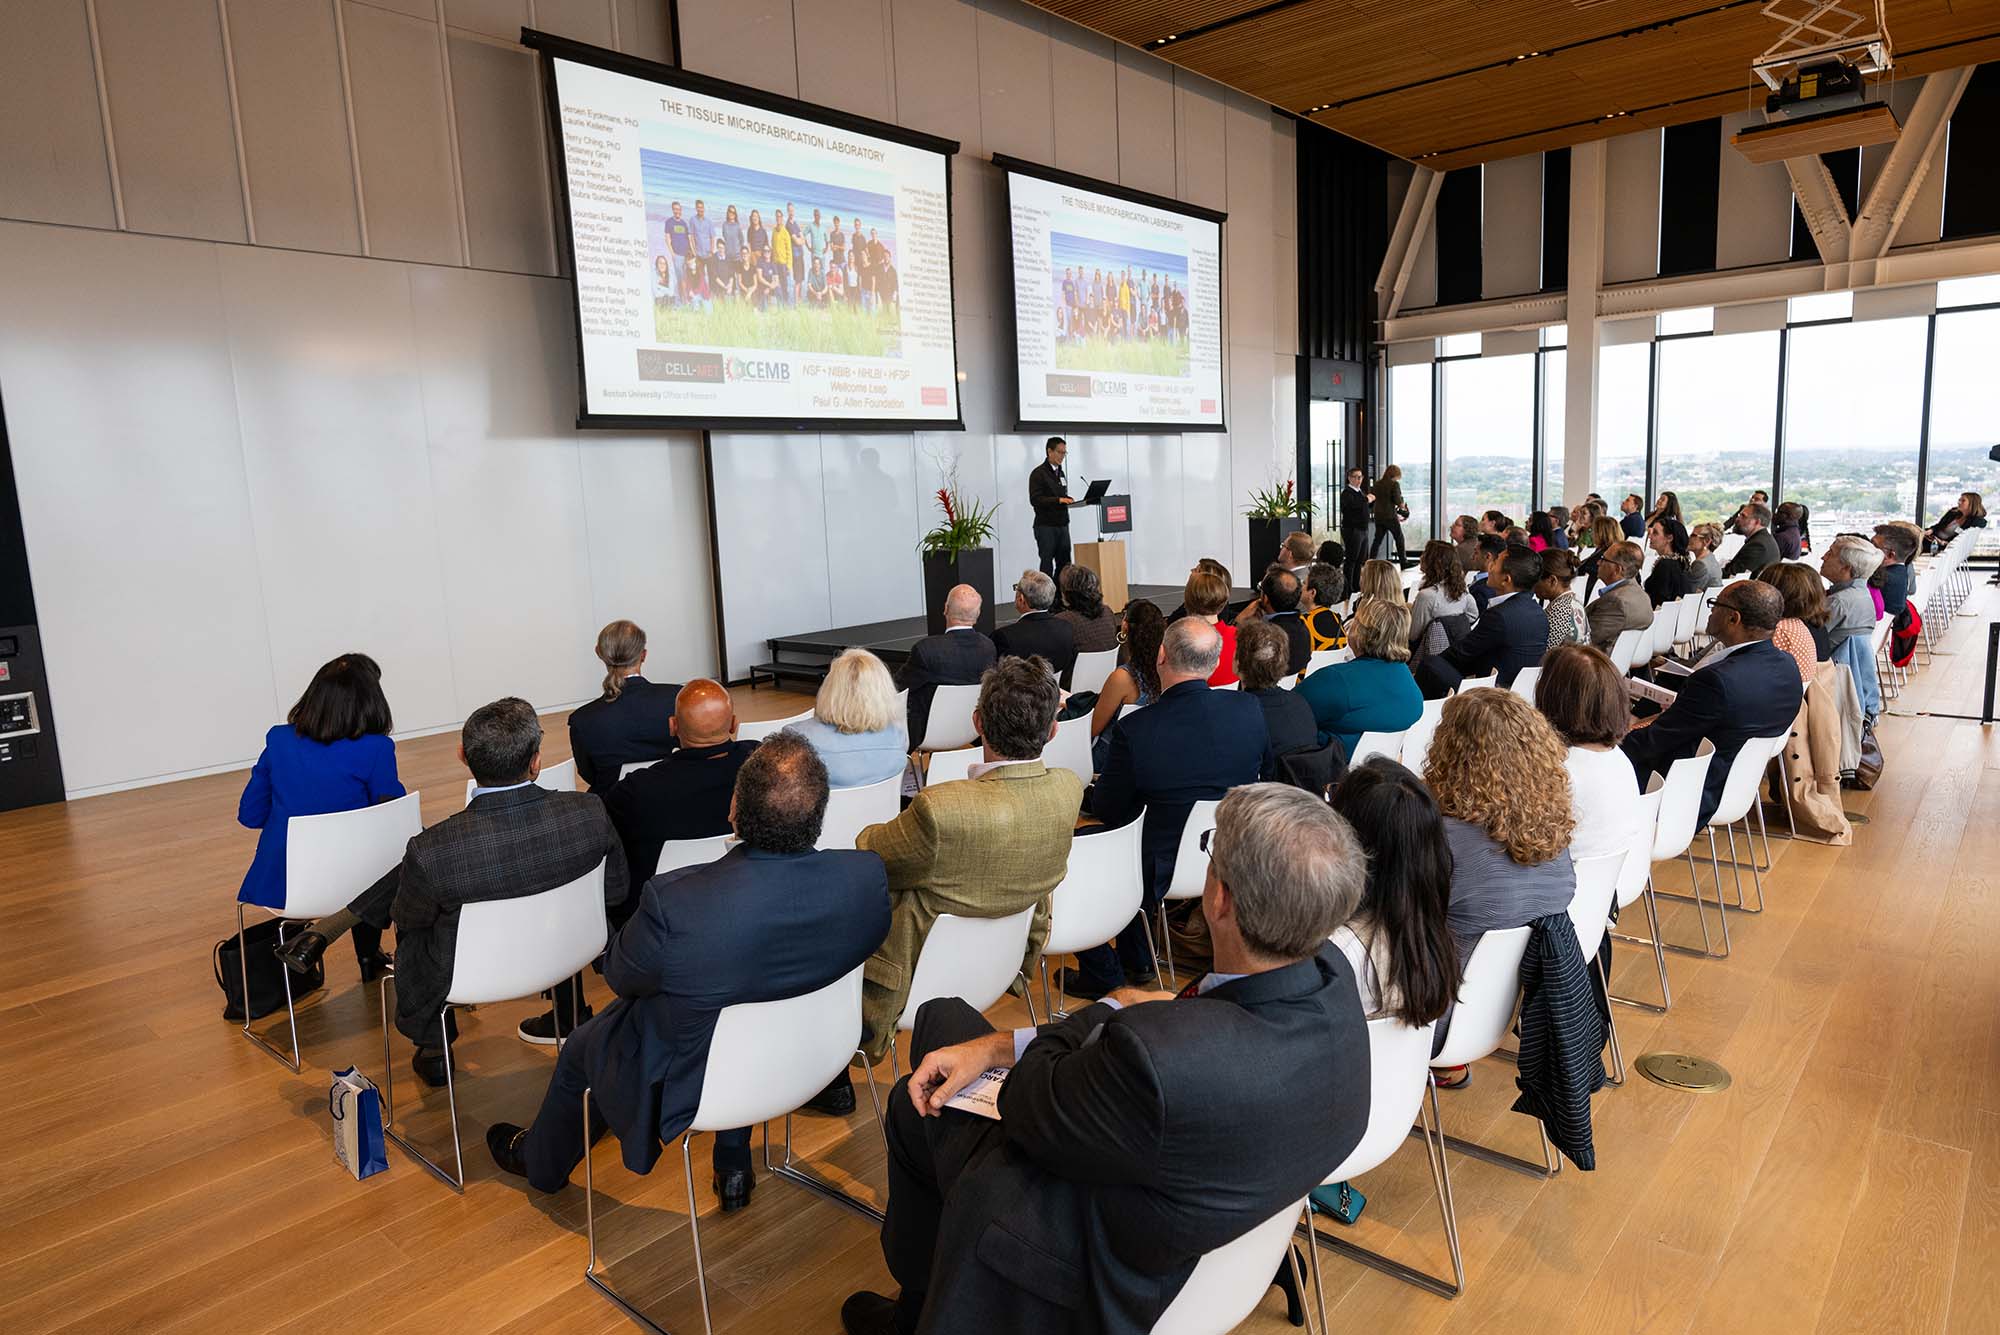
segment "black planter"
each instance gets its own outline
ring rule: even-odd
[[[962,583],[970,585],[981,593],[983,601],[977,627],[990,636],[995,629],[994,582],[995,550],[988,548],[965,549],[954,555],[942,553],[927,553],[922,556],[924,578],[926,623],[929,634],[942,634],[945,628],[943,606],[946,595],[955,586]]]
[[[1243,584],[1254,588],[1268,566],[1277,559],[1283,541],[1290,533],[1308,530],[1308,521],[1302,518],[1265,519],[1252,517],[1247,520],[1250,558],[1250,570],[1240,579]]]

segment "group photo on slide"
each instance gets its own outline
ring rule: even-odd
[[[1054,277],[1055,364],[1062,369],[1178,377],[1186,375],[1190,360],[1188,342],[1187,262],[1184,256],[1054,230],[1050,234],[1050,272]]]
[[[891,193],[804,179],[642,147],[640,153],[645,193],[656,337],[661,344],[701,347],[736,347],[877,357],[896,356],[901,348],[894,198]]]

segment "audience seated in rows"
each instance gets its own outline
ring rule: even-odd
[[[1293,692],[1311,708],[1320,742],[1339,741],[1344,755],[1351,757],[1363,732],[1400,732],[1412,726],[1422,713],[1423,698],[1408,668],[1410,608],[1382,599],[1369,599],[1362,604],[1349,624],[1348,645],[1354,656],[1349,662],[1331,664],[1312,673]]]
[[[1941,550],[1964,531],[1987,527],[1987,514],[1982,495],[1976,492],[1961,493],[1955,505],[1942,515],[1938,522],[1925,531],[1925,548],[1929,551]]]
[[[236,896],[240,902],[277,910],[286,904],[288,826],[290,818],[356,810],[406,795],[398,776],[391,709],[382,688],[380,666],[368,655],[348,652],[322,665],[283,723],[270,729],[239,801],[238,823],[259,832],[256,849]],[[381,930],[356,922],[350,928],[363,982],[374,982],[392,962],[381,948]]]
[[[1287,640],[1288,649],[1286,675],[1295,675],[1305,670],[1310,660],[1311,636],[1301,611],[1303,584],[1297,576],[1287,570],[1271,570],[1260,580],[1257,604],[1258,614],[1264,622],[1280,630]]]
[[[1682,680],[1674,702],[1658,715],[1636,721],[1622,745],[1643,786],[1654,773],[1664,775],[1675,760],[1692,756],[1705,739],[1716,750],[1708,772],[1698,818],[1704,824],[1715,811],[1734,758],[1748,739],[1773,736],[1787,729],[1798,714],[1803,692],[1799,669],[1791,657],[1770,642],[1783,611],[1783,599],[1774,587],[1753,581],[1737,581],[1718,593],[1706,630],[1721,646]]]
[[[1726,534],[1739,534],[1747,531],[1742,525],[1744,517],[1741,507],[1729,517],[1722,527]],[[1761,489],[1752,491],[1746,503],[1763,506],[1768,510],[1770,502],[1768,492]],[[1770,522],[1767,516],[1766,523]]]
[[[672,752],[676,744],[670,726],[680,685],[651,683],[642,674],[647,655],[645,632],[632,621],[620,619],[607,624],[596,638],[595,653],[606,669],[599,697],[574,709],[568,719],[571,750],[579,776],[590,790],[600,792],[618,781],[623,765],[659,760]]]
[[[1539,554],[1551,548],[1554,544],[1552,540],[1555,529],[1553,521],[1547,512],[1537,511],[1531,514],[1527,526],[1528,542],[1529,548]]]
[[[1077,652],[1073,627],[1051,612],[1056,596],[1055,583],[1048,575],[1036,570],[1026,570],[1015,584],[1015,606],[1021,614],[1013,623],[997,628],[993,638],[999,658],[1039,656],[1044,659],[1062,682],[1068,682]]]
[[[561,1191],[585,1151],[584,1090],[590,1090],[590,1144],[608,1129],[618,1136],[625,1165],[636,1173],[650,1173],[667,1143],[684,1134],[697,1109],[716,1019],[725,1007],[808,994],[844,976],[868,959],[890,928],[890,905],[883,863],[874,853],[815,850],[830,790],[824,765],[804,738],[783,731],[766,740],[736,773],[730,820],[741,843],[719,860],[650,878],[635,913],[608,945],[604,978],[617,1000],[571,1035],[560,1051],[539,1112],[528,1128],[499,1121],[486,1134],[495,1163],[544,1192]],[[749,1128],[717,1133],[711,1154],[716,1194],[725,1212],[747,1205],[753,1188]]]
[[[1216,564],[1205,560],[1191,572],[1184,586],[1183,605],[1187,618],[1214,627],[1220,638],[1218,662],[1207,683],[1213,686],[1225,686],[1235,683],[1234,657],[1236,629],[1223,616],[1227,606],[1230,587],[1227,574],[1210,568]]]
[[[1781,553],[1768,527],[1773,517],[1767,505],[1753,501],[1740,508],[1734,522],[1734,532],[1745,535],[1744,544],[1722,569],[1722,578],[1727,579],[1740,575],[1750,575],[1781,559]]]
[[[1467,589],[1465,574],[1456,549],[1451,542],[1435,540],[1426,544],[1419,561],[1420,585],[1410,602],[1410,643],[1412,668],[1463,639],[1477,621],[1480,608]]]
[[[1494,566],[1508,552],[1508,543],[1502,535],[1482,532],[1475,541],[1475,564],[1468,568],[1468,591],[1482,613],[1495,592],[1489,582]]]
[[[343,909],[309,924],[278,952],[294,972],[307,973],[332,941],[359,922],[379,931],[395,925],[396,1027],[418,1045],[413,1064],[420,1077],[432,1085],[444,1084],[444,1040],[438,1021],[453,978],[459,910],[466,903],[526,897],[570,883],[605,862],[604,889],[607,906],[623,903],[630,889],[623,849],[601,799],[594,794],[545,790],[534,782],[541,769],[542,728],[533,708],[525,699],[505,698],[474,710],[461,729],[460,757],[477,784],[465,809],[411,838],[403,860]],[[531,1042],[554,1043],[556,1032],[569,1033],[590,1014],[578,975],[555,989],[555,1010],[522,1023],[521,1036]]]
[[[1826,632],[1830,660],[1847,666],[1865,719],[1872,720],[1880,714],[1881,700],[1872,633],[1878,617],[1876,605],[1867,582],[1882,560],[1882,551],[1857,535],[1842,535],[1829,544],[1821,560],[1821,572],[1830,586],[1826,594],[1828,617]]]
[[[1499,686],[1509,687],[1522,668],[1538,664],[1549,640],[1548,619],[1531,593],[1540,577],[1541,558],[1523,546],[1509,549],[1495,561],[1487,582],[1490,594],[1478,623],[1459,643],[1426,660],[1416,672],[1424,698],[1440,698],[1455,688],[1463,677],[1498,673]]]
[[[1118,647],[1118,624],[1116,618],[1105,605],[1099,573],[1087,566],[1071,564],[1064,567],[1059,578],[1063,607],[1057,616],[1072,627],[1074,649],[1078,653],[1100,652]]]
[[[1312,749],[1320,745],[1315,717],[1310,704],[1295,691],[1276,684],[1290,674],[1287,664],[1289,648],[1282,630],[1268,621],[1253,621],[1238,627],[1235,664],[1241,692],[1259,701],[1271,747],[1271,756],[1260,778],[1271,781],[1284,781],[1279,758],[1290,752]]]
[[[1550,548],[1556,550],[1566,550],[1572,547],[1572,537],[1570,532],[1571,514],[1569,508],[1559,505],[1551,505],[1548,511],[1553,529],[1549,537]]]
[[[1594,597],[1600,580],[1599,564],[1605,552],[1624,540],[1623,531],[1617,522],[1606,517],[1601,517],[1595,521],[1588,554],[1581,558],[1578,565],[1578,573],[1586,577],[1584,601],[1587,605]]]
[[[830,785],[836,788],[860,787],[890,779],[904,771],[910,744],[898,706],[896,687],[887,667],[870,651],[857,647],[844,650],[831,663],[817,693],[812,717],[789,726],[813,746],[827,767]]]
[[[976,685],[986,669],[994,665],[998,654],[993,641],[976,627],[984,604],[982,595],[971,585],[959,584],[948,592],[943,604],[944,632],[923,638],[913,645],[898,677],[898,685],[908,690],[908,741],[913,748],[924,745],[931,704],[939,685]]]
[[[1379,602],[1397,606],[1407,606],[1401,578],[1401,570],[1396,564],[1386,560],[1372,559],[1362,565],[1357,583],[1357,595],[1354,606],[1356,615],[1361,608],[1371,602]]]
[[[1541,600],[1548,628],[1547,643],[1549,649],[1564,644],[1588,643],[1590,639],[1590,622],[1574,591],[1573,581],[1577,572],[1577,565],[1573,552],[1565,549],[1554,549],[1542,555],[1542,574],[1534,589],[1535,596]]]
[[[1339,605],[1346,596],[1342,562],[1314,561],[1306,573],[1306,609],[1303,613],[1309,634],[1311,652],[1318,652],[1336,648],[1344,637],[1339,614]]]
[[[1114,943],[1079,953],[1079,969],[1066,971],[1065,989],[1070,995],[1093,999],[1125,983],[1153,979],[1154,965],[1148,949],[1145,914],[1160,902],[1171,880],[1182,830],[1195,801],[1220,799],[1233,788],[1256,782],[1272,758],[1260,703],[1238,691],[1213,691],[1208,685],[1223,650],[1220,628],[1194,614],[1167,627],[1157,659],[1162,693],[1154,705],[1127,716],[1111,731],[1106,758],[1088,798],[1088,810],[1109,825],[1123,825],[1144,812],[1141,851],[1144,897],[1141,911]]]
[[[655,873],[664,842],[724,836],[730,832],[729,808],[739,770],[758,743],[736,740],[738,722],[728,690],[714,680],[696,679],[679,690],[668,725],[679,745],[672,755],[600,790],[607,812],[619,836],[629,876],[629,893],[614,916],[614,926],[636,909],[640,892]]]
[[[1567,747],[1565,766],[1570,782],[1575,831],[1570,845],[1571,857],[1582,858],[1631,848],[1637,839],[1651,835],[1639,827],[1640,792],[1630,761],[1618,750],[1632,723],[1630,699],[1622,675],[1602,651],[1592,646],[1571,644],[1551,649],[1545,656],[1537,683],[1536,706]]]
[[[1911,591],[1913,570],[1910,564],[1920,547],[1922,533],[1914,525],[1906,523],[1887,523],[1874,526],[1872,544],[1882,555],[1881,562],[1869,580],[1869,587],[1880,590],[1883,614],[1893,620],[1902,617]]]
[[[1646,517],[1646,524],[1648,528],[1655,522],[1665,518],[1684,525],[1685,517],[1677,494],[1669,489],[1660,493]]]
[[[1448,538],[1459,556],[1462,566],[1468,575],[1484,568],[1484,559],[1481,554],[1478,539],[1480,533],[1479,522],[1473,516],[1461,514],[1449,525]]]
[[[1214,946],[1213,970],[1180,998],[1125,989],[1042,1028],[997,1033],[962,1000],[932,1000],[918,1013],[909,1075],[889,1097],[888,1217],[882,1229],[883,1254],[901,1295],[852,1294],[840,1313],[848,1335],[903,1335],[916,1330],[1018,1335],[1087,1331],[1146,1333],[1179,1292],[1201,1256],[1298,1202],[1357,1145],[1368,1120],[1368,1039],[1351,966],[1327,936],[1356,915],[1366,864],[1352,830],[1321,800],[1289,786],[1258,784],[1230,791],[1218,810],[1200,908]],[[946,1101],[991,1067],[1011,1068],[999,1095],[1000,1120],[942,1114]],[[1214,631],[1177,623],[1168,650],[1217,646]],[[1147,714],[1170,707],[1176,690],[1205,693],[1192,676]]]
[[[1620,517],[1618,521],[1623,537],[1635,541],[1643,537],[1646,525],[1644,500],[1637,493],[1629,493],[1620,502]]]
[[[1462,978],[1462,965],[1447,921],[1453,860],[1437,802],[1415,773],[1387,757],[1375,756],[1348,772],[1332,795],[1332,809],[1350,823],[1367,859],[1367,880],[1360,907],[1331,937],[1354,971],[1362,1007],[1368,1020],[1389,1017],[1416,1028],[1442,1018],[1454,1004]]]
[[[1687,531],[1678,518],[1657,518],[1648,525],[1647,543],[1655,555],[1652,572],[1644,578],[1644,590],[1652,607],[1657,609],[1686,595],[1693,587],[1688,557],[1690,543]]]
[[[1106,736],[1123,708],[1140,709],[1153,703],[1159,697],[1158,661],[1159,649],[1168,624],[1156,604],[1140,597],[1129,602],[1121,618],[1120,636],[1124,646],[1126,661],[1114,670],[1101,689],[1093,709],[1091,726],[1095,767],[1100,769],[1109,744]]]
[[[1802,563],[1781,562],[1765,568],[1758,576],[1758,580],[1777,589],[1782,600],[1782,616],[1773,634],[1773,643],[1792,656],[1798,665],[1803,683],[1810,684],[1816,672],[1817,663],[1828,660],[1832,652],[1825,629],[1828,614],[1825,580],[1811,567]]]
[[[1655,608],[1636,578],[1644,558],[1638,543],[1622,540],[1599,553],[1600,590],[1587,606],[1591,644],[1609,653],[1623,631],[1650,629]]]
[[[1723,539],[1722,527],[1713,523],[1702,523],[1689,531],[1689,584],[1691,592],[1703,592],[1721,584],[1723,578],[1721,564],[1716,552]]]

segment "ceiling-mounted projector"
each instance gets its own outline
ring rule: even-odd
[[[1765,110],[1769,118],[1795,119],[1860,106],[1867,98],[1867,89],[1861,71],[1844,59],[1833,58],[1800,67],[1767,97]]]

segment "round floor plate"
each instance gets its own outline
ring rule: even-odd
[[[1679,1053],[1657,1052],[1641,1056],[1634,1065],[1638,1072],[1649,1080],[1672,1088],[1695,1092],[1718,1092],[1731,1086],[1731,1075],[1717,1063],[1708,1059]]]

